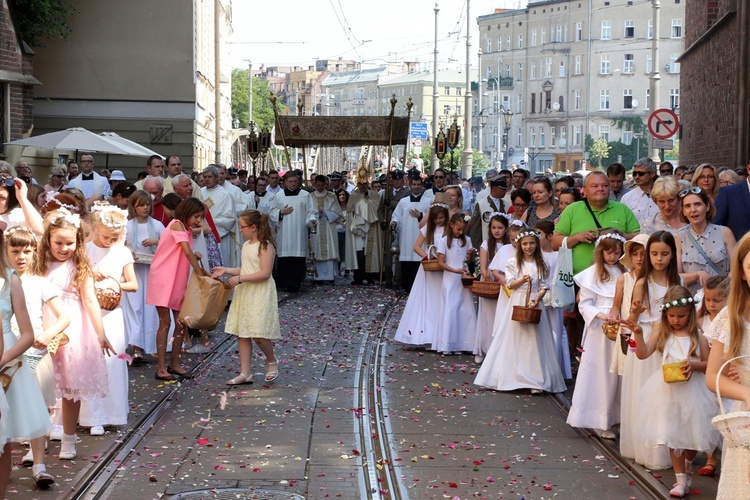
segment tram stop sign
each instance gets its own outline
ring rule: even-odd
[[[648,128],[652,136],[658,139],[667,139],[675,135],[679,127],[679,118],[671,109],[665,108],[660,108],[651,113],[648,120]]]

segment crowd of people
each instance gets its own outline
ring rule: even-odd
[[[45,436],[61,441],[60,460],[76,458],[76,427],[87,427],[93,436],[128,422],[128,362],[139,363],[156,354],[156,379],[169,381],[192,376],[181,364],[181,353],[204,354],[212,349],[207,331],[189,332],[178,319],[191,273],[225,280],[234,290],[225,330],[239,337],[240,371],[227,385],[253,384],[253,343],[264,354],[266,383],[281,375],[272,342],[280,337],[276,290],[297,291],[307,278],[324,284],[381,285],[403,289],[409,296],[394,340],[447,355],[472,352],[479,367],[474,383],[490,389],[556,393],[566,390],[566,380],[577,379],[568,424],[597,430],[603,439],[618,438],[622,454],[651,469],[675,468],[676,482],[670,494],[683,497],[689,490],[693,460],[698,452],[708,455],[698,474],[713,475],[718,467],[720,435],[709,423],[719,408],[709,388],[724,359],[750,351],[744,332],[750,322],[747,312],[750,187],[737,173],[705,164],[689,170],[643,158],[632,167],[632,187],[627,187],[625,166],[613,163],[604,171],[532,177],[525,168],[490,169],[483,178],[462,179],[440,167],[427,176],[417,169],[393,170],[372,178],[361,173],[350,181],[348,171],[307,177],[298,171],[262,171],[256,176],[218,163],[187,176],[179,156],[151,156],[137,182],[129,182],[120,170],[95,172],[93,157],[83,154],[78,161],[53,168],[47,184],[40,186],[25,163],[0,163],[0,222],[3,226],[0,299],[4,345],[1,366],[11,382],[0,404],[5,442],[28,440],[33,479],[42,487],[55,481],[44,465]],[[750,399],[748,370],[737,361],[721,379],[722,393],[744,409]],[[725,452],[720,493],[737,487],[750,465],[750,454],[740,448]],[[469,285],[474,281],[497,283],[498,298],[473,298]],[[554,288],[564,281],[576,285],[574,298],[562,302]],[[7,479],[11,457],[7,444],[0,459],[0,474]],[[113,289],[122,297],[117,304],[102,305]]]

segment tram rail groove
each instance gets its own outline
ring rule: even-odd
[[[667,489],[643,467],[631,462],[620,454],[618,449],[608,440],[601,438],[594,430],[574,428],[577,433],[589,441],[616,466],[619,471],[627,476],[633,481],[633,485],[647,498],[657,500],[662,500],[670,498]],[[567,418],[570,408],[570,401],[562,394],[546,394],[544,399],[560,414],[563,419]]]
[[[71,487],[71,491],[65,498],[69,500],[100,499],[117,474],[119,470],[136,451],[136,447],[150,434],[156,423],[169,413],[175,404],[180,398],[193,384],[198,377],[204,373],[212,366],[212,362],[224,355],[233,348],[236,342],[236,338],[232,336],[227,336],[217,344],[216,348],[193,369],[192,373],[195,377],[174,385],[173,389],[165,392],[143,415],[122,431],[120,438],[112,443],[109,448],[102,453],[99,460],[79,473],[74,480],[75,484]],[[298,298],[316,286],[313,284],[278,300],[278,306]]]
[[[403,295],[397,295],[382,313],[383,320],[377,333],[368,335],[362,344],[359,355],[360,363],[356,379],[358,386],[356,404],[361,410],[362,417],[358,419],[359,437],[364,456],[362,465],[366,487],[366,499],[402,499],[408,497],[394,468],[392,451],[388,439],[390,428],[383,412],[382,390],[377,389],[383,387],[382,361],[385,356],[386,326]]]

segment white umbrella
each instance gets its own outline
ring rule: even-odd
[[[98,135],[103,137],[119,146],[132,151],[129,155],[134,156],[142,156],[147,157],[157,155],[164,159],[164,156],[154,151],[147,148],[136,142],[123,137],[113,132],[103,132]]]
[[[123,146],[119,145],[105,137],[96,134],[82,128],[70,128],[68,129],[4,143],[8,145],[15,145],[33,147],[52,150],[70,150],[92,152],[96,152],[108,154],[130,155],[134,154],[132,149],[127,149]]]

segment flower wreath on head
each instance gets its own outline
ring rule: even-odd
[[[51,191],[46,194],[46,200],[45,207],[50,203],[54,202],[57,205],[62,208],[64,208],[70,211],[78,211],[78,208],[75,206],[66,204],[56,198],[56,195],[61,194],[57,192]]]
[[[529,236],[532,236],[540,240],[540,236],[538,232],[531,230],[526,230],[528,231],[523,231],[516,236],[514,240],[515,243],[517,243],[522,239]]]
[[[434,202],[430,204],[430,208],[435,207],[439,207],[444,208],[447,210],[449,210],[449,206],[445,203],[441,202]]]
[[[514,219],[510,221],[510,226],[513,226],[526,227],[526,224],[522,221],[518,219]]]
[[[496,212],[493,212],[489,213],[489,218],[490,220],[494,217],[498,216],[501,217],[506,220],[507,223],[508,219],[508,218],[507,214],[495,211]],[[522,224],[522,221],[518,221],[521,222]]]
[[[595,247],[599,245],[603,240],[608,238],[610,239],[614,239],[623,243],[623,244],[627,242],[626,238],[618,234],[614,233],[606,233],[608,234],[603,234],[599,236],[595,242]]]
[[[15,226],[5,230],[4,235],[6,238],[11,236],[18,232],[26,232],[32,235],[34,239],[38,241],[37,235],[29,228],[25,226]]]
[[[92,206],[91,211],[100,213],[100,219],[101,223],[108,227],[112,229],[118,229],[126,226],[129,213],[113,205],[109,205],[101,204],[97,202]],[[124,216],[124,221],[120,222],[115,222],[108,220],[103,217],[106,213],[114,212],[119,213]]]
[[[463,221],[466,223],[470,222],[471,218],[471,216],[467,214],[466,213],[463,217]]]
[[[62,219],[74,226],[77,229],[79,229],[81,220],[79,214],[73,214],[71,211],[64,207],[62,207],[52,212],[51,222],[56,222]]]
[[[691,304],[695,305],[695,299],[692,297],[685,297],[683,298],[674,300],[666,303],[661,307],[661,311],[664,312],[671,308],[676,307],[685,307]]]

